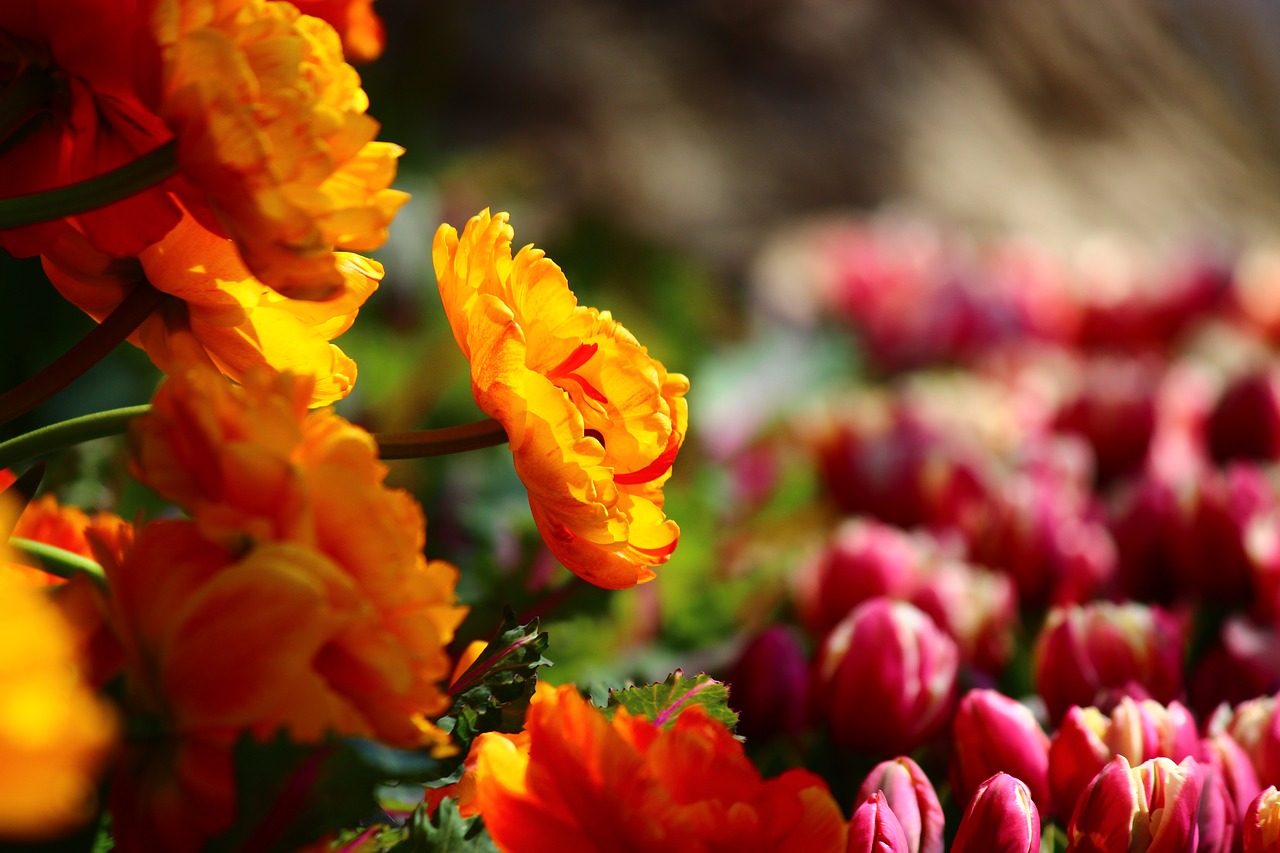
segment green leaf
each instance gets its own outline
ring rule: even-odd
[[[537,619],[523,626],[517,624],[514,613],[507,610],[498,633],[472,665],[460,676],[451,689],[456,698],[450,712],[437,723],[451,735],[464,756],[475,736],[488,731],[515,733],[523,729],[525,714],[536,684],[536,668],[552,664],[544,655],[548,642],[547,635],[538,631]]]
[[[423,782],[438,780],[452,769],[452,761],[442,761],[425,753],[395,749],[366,739],[333,737],[320,744],[294,744],[283,731],[270,741],[261,742],[247,734],[241,737],[234,749],[237,814],[232,828],[205,846],[206,853],[266,853],[295,850],[338,828],[389,820],[373,796],[379,784],[388,780]]]
[[[456,801],[452,799],[445,799],[433,815],[428,814],[426,808],[422,806],[415,810],[409,821],[407,837],[394,847],[389,848],[390,853],[497,853],[497,848],[484,828],[479,816],[464,818],[459,814]]]
[[[611,692],[606,712],[611,717],[618,707],[625,707],[633,716],[642,716],[665,728],[670,727],[678,715],[694,705],[703,706],[710,717],[731,729],[736,726],[738,714],[728,707],[728,686],[702,673],[688,679],[678,668],[665,681]]]

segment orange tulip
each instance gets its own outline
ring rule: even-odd
[[[654,578],[652,567],[666,562],[677,545],[680,528],[663,514],[663,487],[687,431],[686,376],[670,373],[607,313],[578,305],[560,268],[530,245],[511,256],[512,231],[503,212],[491,218],[486,210],[469,221],[460,237],[451,226],[442,225],[435,236],[433,255],[441,297],[457,343],[470,361],[473,394],[480,408],[503,425],[509,438],[517,472],[528,490],[532,514],[550,550],[570,571],[605,588],[624,588]]]

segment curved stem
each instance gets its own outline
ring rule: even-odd
[[[101,585],[106,586],[105,575],[101,566],[94,561],[69,551],[44,543],[21,538],[11,538],[8,545],[23,556],[32,560],[40,570],[64,579],[69,580],[76,574],[86,574]]]
[[[130,421],[150,411],[150,405],[140,405],[95,413],[52,424],[0,443],[0,469],[8,468],[26,460],[46,455],[82,442],[124,433]],[[374,435],[382,459],[403,459],[450,454],[501,444],[507,437],[500,424],[490,418],[479,422],[452,427],[414,432]]]
[[[150,411],[149,404],[100,412],[52,424],[0,443],[0,469],[7,468],[26,460],[46,455],[73,445],[94,439],[123,434],[131,420]]]
[[[78,183],[26,195],[0,199],[0,230],[49,221],[93,210],[124,199],[166,180],[178,173],[176,140],[170,140],[133,161],[106,173]]]
[[[509,440],[502,424],[491,418],[463,425],[430,430],[401,433],[382,433],[373,435],[379,446],[380,457],[384,459],[408,459],[451,454],[503,444]]]
[[[166,296],[144,280],[138,283],[118,306],[105,319],[70,350],[50,365],[19,385],[0,396],[0,426],[29,411],[56,394],[96,364],[138,328],[162,303]]]

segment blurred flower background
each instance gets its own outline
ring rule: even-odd
[[[382,137],[406,146],[395,187],[412,193],[379,253],[387,274],[340,345],[360,366],[359,382],[337,411],[368,430],[392,432],[457,424],[479,417],[435,287],[430,240],[440,221],[459,227],[481,208],[511,211],[520,241],[548,250],[582,303],[606,306],[669,368],[689,375],[690,435],[664,491],[682,543],[653,583],[614,593],[576,583],[543,546],[505,448],[393,464],[389,482],[415,492],[429,518],[428,554],[459,565],[459,598],[484,613],[501,604],[544,619],[555,664],[543,678],[592,688],[661,680],[676,667],[730,679],[752,756],[771,773],[799,762],[827,775],[847,812],[866,768],[842,780],[809,749],[816,729],[847,749],[909,751],[950,727],[952,704],[972,686],[1032,702],[1046,727],[1009,710],[1042,754],[1047,731],[1071,731],[1073,704],[1113,711],[1125,697],[1206,720],[1216,706],[1280,690],[1280,497],[1274,465],[1280,446],[1280,82],[1280,5],[1227,0],[1144,0],[1132,3],[779,0],[499,0],[481,5],[377,0],[388,38],[383,58],[360,69]],[[45,283],[37,261],[0,257],[13,319],[0,345],[4,387],[38,372],[93,325]],[[129,515],[156,500],[129,478],[118,445],[104,439],[56,459],[45,480],[67,503]],[[5,437],[57,419],[148,400],[159,378],[144,353],[123,347],[63,394],[11,425]],[[899,670],[896,653],[920,667],[910,696],[887,675],[872,709],[847,686]],[[962,721],[1007,713],[971,703],[955,724],[956,755],[982,756],[981,735],[961,735]],[[953,786],[974,789],[1001,766],[976,757],[953,767]],[[454,642],[459,649],[496,626],[467,620]],[[1022,778],[1041,811],[1048,822],[1048,781]],[[1164,748],[1127,754],[1130,763],[1189,755]],[[1109,747],[1074,785],[1081,789],[1118,749]]]

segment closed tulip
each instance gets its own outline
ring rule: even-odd
[[[1081,796],[1067,830],[1068,853],[1189,853],[1197,850],[1201,801],[1208,775],[1206,768],[1190,757],[1179,764],[1160,756],[1133,767],[1123,756],[1117,756],[1104,767]]]
[[[910,853],[902,827],[882,792],[877,792],[854,811],[849,827],[847,853]]]
[[[1260,793],[1250,804],[1244,816],[1243,829],[1243,853],[1280,853],[1280,792],[1273,784]]]
[[[884,755],[907,753],[934,735],[946,723],[953,702],[958,661],[957,645],[922,612],[912,605],[878,597],[857,606],[828,636],[818,655],[812,680],[816,714],[826,721],[832,739],[837,745]]]
[[[1049,780],[1056,811],[1065,818],[1073,813],[1078,798],[1098,772],[1116,755],[1122,755],[1134,766],[1152,758],[1165,757],[1177,762],[1189,756],[1200,758],[1202,754],[1196,721],[1187,709],[1175,701],[1166,706],[1150,700],[1137,701],[1125,696],[1108,716],[1096,708],[1071,707],[1052,739],[1048,750]]]
[[[969,691],[958,705],[952,727],[954,748],[951,765],[951,782],[956,798],[962,801],[968,800],[982,783],[1001,771],[1023,781],[1041,813],[1051,808],[1049,781],[1049,739],[1028,707],[994,690],[977,689]]]
[[[1039,853],[1041,823],[1039,814],[1028,787],[1020,780],[1005,773],[998,773],[979,785],[969,802],[951,849],[951,853]]]
[[[1037,691],[1046,704],[1051,721],[1058,722],[1072,705],[1101,707],[1105,713],[1124,695],[1170,702],[1181,693],[1184,638],[1180,625],[1170,613],[1158,607],[1134,603],[1093,602],[1084,606],[1072,605],[1051,610],[1037,640],[1034,653],[1034,675]]]
[[[880,763],[869,773],[859,790],[855,806],[859,806],[880,791],[902,827],[910,853],[944,853],[944,815],[933,785],[920,767],[908,756],[900,756]]]

